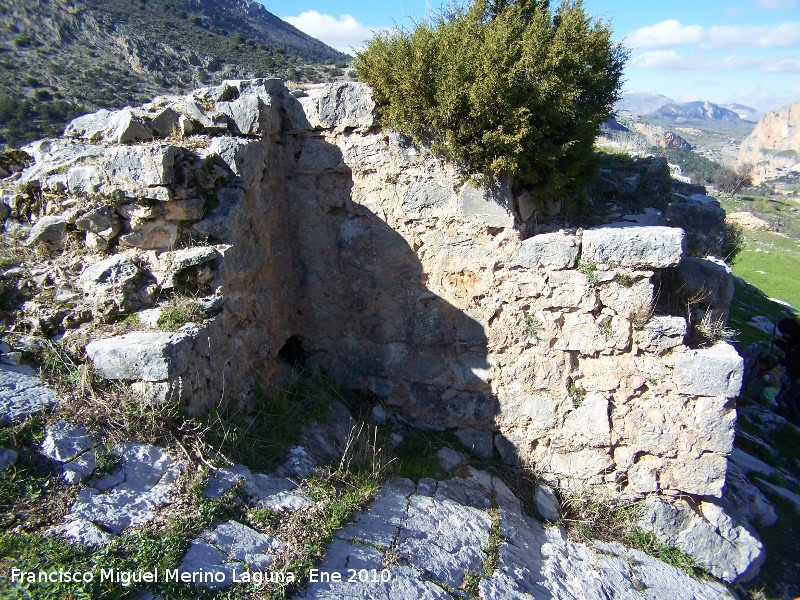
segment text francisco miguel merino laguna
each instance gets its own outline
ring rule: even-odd
[[[234,569],[232,572],[207,570],[190,572],[172,569],[145,571],[124,571],[111,568],[107,569],[80,571],[59,570],[53,571],[27,571],[16,568],[11,568],[11,583],[89,583],[96,581],[118,583],[126,587],[133,584],[167,582],[176,582],[189,584],[218,583],[252,583],[258,585],[269,583],[293,583],[296,579],[295,573],[290,571],[258,572],[238,571]]]

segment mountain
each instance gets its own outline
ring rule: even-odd
[[[761,112],[751,107],[750,107],[736,103],[727,104],[721,105],[722,107],[738,114],[740,118],[746,121],[757,122],[762,114]]]
[[[744,121],[738,113],[707,101],[694,101],[680,104],[670,103],[662,106],[647,115],[658,120],[662,120],[670,122],[679,123],[694,121],[725,121],[734,123],[738,123]]]
[[[211,82],[260,76],[275,76],[294,81],[322,81],[341,76],[348,57],[286,23],[252,0],[51,0],[16,0],[0,4],[0,80],[4,81],[0,97],[0,142],[11,147],[42,136],[58,134],[70,117],[99,108],[113,108],[140,103],[156,95],[176,93]]]
[[[668,97],[661,95],[646,93],[633,93],[624,95],[614,106],[616,112],[620,114],[647,115],[656,111],[663,106],[669,104],[674,104],[674,100]]]
[[[765,114],[756,125],[752,132],[742,143],[739,154],[739,164],[751,163],[754,167],[753,180],[757,184],[767,180],[785,177],[793,179],[800,178],[800,102]]]

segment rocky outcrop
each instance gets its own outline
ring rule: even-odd
[[[800,102],[763,115],[749,136],[742,142],[738,158],[738,165],[753,164],[752,180],[754,184],[782,177],[797,177],[800,172]]]
[[[659,146],[666,149],[674,148],[692,150],[692,145],[678,135],[670,131],[666,131],[660,138],[658,141]]]
[[[486,188],[464,183],[456,169],[396,134],[376,128],[370,90],[360,83],[333,84],[290,93],[279,80],[230,81],[183,96],[163,97],[141,107],[83,117],[67,127],[70,138],[40,141],[27,148],[35,160],[6,191],[10,201],[6,228],[61,216],[63,243],[107,248],[112,255],[101,260],[94,254],[47,271],[54,288],[72,289],[69,308],[40,327],[51,334],[80,327],[81,319],[110,320],[124,313],[150,308],[188,290],[197,296],[205,317],[169,332],[155,332],[142,312],[140,331],[92,341],[85,348],[98,376],[129,382],[146,403],[182,402],[189,411],[203,411],[220,395],[248,398],[257,375],[275,381],[295,362],[381,396],[387,408],[423,428],[454,431],[482,454],[496,452],[507,462],[540,464],[549,482],[566,487],[589,484],[634,497],[657,492],[720,496],[731,446],[740,359],[729,346],[694,352],[683,343],[688,323],[680,316],[652,315],[658,288],[667,272],[685,265],[686,236],[681,228],[620,223],[584,230],[571,229],[520,240],[526,202],[507,180]],[[43,215],[27,209],[30,190],[47,198]]]

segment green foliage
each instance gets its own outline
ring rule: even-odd
[[[630,545],[670,565],[688,572],[695,575],[696,563],[693,558],[684,551],[675,547],[669,546],[658,540],[652,532],[647,532],[639,529],[635,529],[626,535],[626,539]]]
[[[417,481],[427,478],[436,477],[439,472],[439,465],[435,455],[436,451],[431,439],[421,432],[410,431],[408,435],[395,449],[397,460],[395,467],[395,475]]]
[[[725,235],[722,248],[722,258],[729,264],[734,264],[740,254],[745,248],[747,244],[743,227],[739,224],[731,221],[726,221],[725,226]]]
[[[587,281],[590,286],[594,286],[598,284],[599,280],[597,276],[597,267],[596,263],[579,261],[577,269],[587,276]]]
[[[712,184],[717,173],[726,169],[722,165],[699,154],[691,150],[683,148],[670,148],[666,149],[658,147],[653,147],[650,151],[654,154],[666,157],[669,162],[680,166],[684,174],[690,177],[693,183],[702,184]]]
[[[198,303],[186,298],[180,298],[170,305],[164,308],[156,323],[158,328],[165,331],[172,331],[188,323],[193,323],[203,322],[206,318],[205,310]]]
[[[611,43],[611,28],[586,16],[580,2],[565,2],[555,11],[545,2],[522,0],[500,3],[477,0],[467,8],[455,7],[432,20],[420,23],[411,31],[403,29],[377,34],[355,60],[358,77],[371,85],[382,123],[403,132],[460,165],[465,175],[487,182],[507,174],[546,197],[560,197],[578,192],[592,174],[597,160],[592,145],[602,123],[609,117],[611,104],[617,99],[622,69],[628,53],[620,45]]]
[[[524,323],[525,323],[525,333],[526,337],[531,338],[538,338],[538,334],[542,327],[541,323],[538,318],[532,315],[526,315]]]

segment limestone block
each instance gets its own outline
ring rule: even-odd
[[[264,143],[259,140],[246,139],[224,136],[212,138],[208,151],[219,156],[237,177],[241,179],[242,186],[246,188],[258,182],[263,175],[265,166],[263,158],[264,152]]]
[[[593,316],[587,313],[574,312],[565,314],[561,337],[556,342],[556,349],[567,351],[577,351],[585,355],[595,355],[606,348],[606,340]]]
[[[316,114],[309,115],[309,121],[313,124],[318,123],[321,128],[368,128],[373,126],[375,103],[368,85],[360,82],[339,82],[324,86],[316,104]]]
[[[187,269],[212,262],[222,257],[221,255],[215,248],[200,246],[175,252],[172,256],[169,268],[164,281],[161,285],[162,289],[169,289],[177,286],[176,276]]]
[[[91,342],[86,347],[86,352],[98,375],[104,379],[127,380],[162,381],[174,378],[185,370],[190,359],[189,355],[192,337],[184,333],[154,332],[132,332],[124,335]]]
[[[654,495],[645,501],[645,512],[639,524],[643,528],[654,533],[656,537],[666,545],[678,547],[694,558],[701,567],[716,577],[730,583],[739,583],[749,581],[757,575],[766,557],[762,544],[748,528],[745,523],[738,523],[716,503],[700,502],[700,515],[685,500],[679,500],[672,504]]]
[[[108,240],[112,239],[121,229],[121,225],[117,216],[113,208],[109,206],[103,206],[88,212],[76,219],[75,224],[76,228],[80,230],[90,232]]]
[[[136,116],[131,110],[123,109],[112,116],[109,120],[108,128],[102,136],[113,143],[120,144],[138,141],[147,141],[153,138],[152,133],[146,125],[143,120]]]
[[[276,133],[279,129],[279,115],[266,104],[263,99],[253,94],[243,94],[231,102],[218,102],[216,106],[217,110],[231,119],[233,132],[239,135],[249,136],[267,133]]]
[[[405,215],[411,218],[418,218],[425,215],[431,210],[446,207],[453,195],[451,191],[437,184],[430,182],[416,182],[411,184],[403,197],[402,206]]]
[[[733,347],[726,343],[720,343],[710,348],[692,350],[676,355],[673,379],[679,393],[700,396],[722,396],[731,398],[737,396],[741,390],[744,366],[744,362]]]
[[[479,429],[463,429],[455,431],[455,435],[464,446],[482,458],[490,458],[493,453],[493,437],[490,431]]]
[[[273,563],[275,553],[285,546],[283,542],[271,536],[260,533],[253,529],[235,521],[230,520],[222,523],[213,530],[205,530],[202,535],[204,539],[223,551],[232,559],[243,562],[255,570],[263,571]]]
[[[733,511],[749,522],[759,527],[769,527],[775,524],[778,520],[774,507],[763,494],[734,463],[729,462],[727,469],[726,481],[723,498],[732,507]]]
[[[142,146],[113,146],[106,149],[97,166],[104,179],[102,190],[111,193],[120,189],[127,197],[140,197],[158,200],[169,200],[173,196],[169,188],[175,181],[175,162],[179,152],[178,147],[161,145],[144,145]]]
[[[77,117],[67,124],[63,133],[64,137],[77,137],[92,141],[98,141],[104,138],[104,133],[118,113],[118,111],[110,111],[103,109],[97,112]]]
[[[734,277],[731,268],[722,261],[711,257],[704,259],[693,257],[685,257],[678,266],[676,270],[676,283],[681,293],[703,305],[722,309],[726,314],[735,291]]]
[[[724,485],[727,466],[727,460],[724,455],[708,453],[704,453],[696,457],[677,458],[668,462],[662,472],[661,477],[661,488],[666,489],[672,489],[695,495],[721,497]]]
[[[556,271],[548,274],[548,287],[550,291],[546,298],[542,299],[541,304],[543,308],[576,308],[588,312],[594,310],[597,306],[597,296],[595,287],[589,284],[588,278],[584,273],[577,271]]]
[[[707,246],[709,253],[715,254],[720,250],[725,234],[725,212],[715,198],[701,194],[694,194],[685,202],[671,202],[667,207],[665,215],[667,220],[671,226],[681,228],[697,237]]]
[[[180,132],[180,117],[183,116],[172,108],[168,106],[159,112],[149,123],[150,127],[154,134],[160,137],[168,137]]]
[[[175,246],[178,238],[178,225],[174,223],[162,221],[145,222],[136,227],[131,233],[120,236],[119,239],[120,244],[145,250],[159,250],[170,249]]]
[[[99,168],[92,165],[74,166],[68,169],[66,176],[66,186],[71,193],[76,195],[81,194],[94,194],[99,190],[103,183],[103,178]]]
[[[627,469],[627,473],[628,485],[626,491],[638,494],[650,494],[658,491],[659,487],[658,479],[660,470],[663,464],[663,460],[658,457],[650,455],[643,455],[637,459],[636,463]]]
[[[503,422],[514,423],[521,420],[529,421],[531,426],[540,429],[551,429],[555,424],[557,405],[555,400],[547,396],[529,395],[520,394],[504,398],[501,404],[499,417]]]
[[[545,484],[538,484],[534,496],[534,501],[537,511],[541,517],[549,521],[555,522],[561,518],[560,509],[560,503],[553,488]]]
[[[44,439],[41,445],[41,453],[52,460],[63,463],[74,459],[81,454],[94,447],[98,443],[92,436],[88,435],[86,428],[74,426],[60,420],[48,428]]]
[[[547,459],[545,465],[545,471],[556,476],[572,479],[586,480],[610,470],[614,464],[606,449],[585,448],[577,451],[564,453],[552,453]]]
[[[609,444],[610,425],[609,414],[610,406],[608,396],[603,393],[588,393],[579,406],[568,414],[565,419],[562,431],[571,433],[579,437],[588,438],[593,444]]]
[[[642,329],[634,331],[633,340],[642,350],[660,355],[670,349],[682,344],[687,332],[687,322],[683,317],[663,316],[652,316],[644,325]]]
[[[62,244],[66,233],[67,221],[62,215],[48,215],[38,219],[31,229],[25,243],[28,246],[38,245],[40,244],[56,246]]]
[[[465,184],[459,196],[459,210],[462,215],[476,217],[489,227],[498,228],[514,227],[514,217],[512,209],[513,203],[509,182],[504,180],[489,187],[476,188],[470,184]]]
[[[685,241],[685,233],[679,228],[634,225],[630,223],[616,223],[583,231],[581,260],[585,263],[606,264],[613,263],[620,267],[632,269],[660,269],[677,265],[683,256]]]
[[[15,463],[17,458],[17,454],[14,450],[0,447],[0,472],[4,471]]]
[[[515,253],[512,264],[533,269],[550,269],[554,270],[574,268],[580,248],[580,240],[577,236],[568,234],[564,232],[557,232],[534,236],[523,241]]]
[[[50,389],[46,387],[31,368],[25,365],[19,366],[13,366],[0,363],[0,425],[16,423],[30,416],[52,408],[58,405],[61,401]]]
[[[653,285],[648,278],[637,279],[632,285],[625,285],[615,280],[610,281],[600,286],[598,292],[600,303],[620,315],[628,317],[648,312],[653,302]]]

